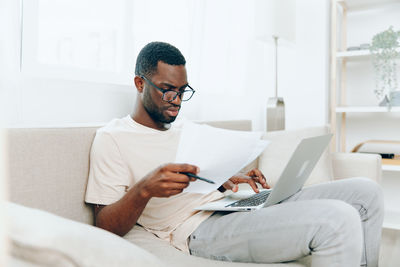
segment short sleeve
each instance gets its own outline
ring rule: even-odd
[[[108,205],[117,201],[123,197],[127,190],[130,184],[130,177],[128,169],[122,157],[117,144],[108,132],[98,131],[93,142],[90,155],[90,166],[88,182],[86,193],[85,202],[95,204]]]

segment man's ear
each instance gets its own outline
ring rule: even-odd
[[[134,82],[137,89],[139,93],[142,93],[144,88],[144,80],[139,76],[135,76],[134,78]]]

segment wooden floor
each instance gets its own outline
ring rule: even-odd
[[[381,247],[380,256],[379,266],[382,267],[399,267],[400,265],[400,231],[396,230],[384,229],[382,235]]]

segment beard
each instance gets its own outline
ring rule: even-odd
[[[171,123],[175,120],[177,116],[171,116],[165,115],[164,111],[168,109],[171,106],[163,107],[159,107],[154,103],[150,94],[149,90],[145,90],[143,94],[143,105],[145,109],[149,115],[154,121],[158,122],[167,123],[167,124]],[[169,104],[172,106],[178,106],[171,103]]]

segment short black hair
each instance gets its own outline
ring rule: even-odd
[[[185,65],[186,61],[182,54],[177,48],[170,44],[163,42],[152,42],[144,46],[140,52],[137,57],[135,71],[135,75],[139,76],[143,76],[150,77],[157,72],[157,66],[159,61],[163,62],[170,65]]]

